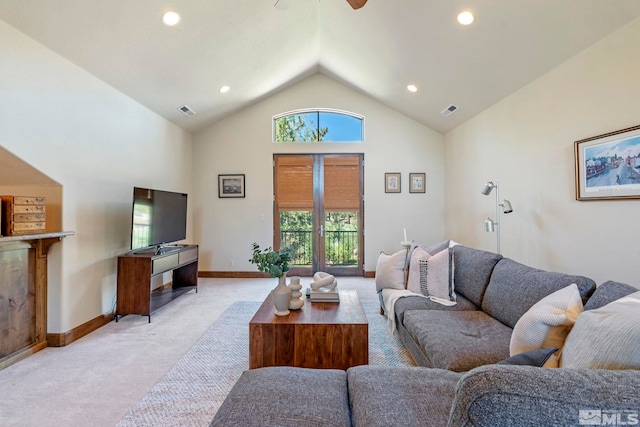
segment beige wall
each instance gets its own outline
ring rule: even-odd
[[[76,234],[53,246],[49,264],[48,333],[66,332],[95,317],[114,310],[116,284],[116,256],[128,251],[131,214],[132,187],[136,185],[190,193],[192,182],[192,136],[24,35],[0,20],[0,145],[62,186],[62,229]]]
[[[600,283],[608,279],[623,281],[640,287],[640,200],[579,202],[575,200],[574,167],[574,141],[640,124],[640,57],[637,53],[640,36],[640,19],[632,23],[586,50],[446,135],[447,235],[464,244],[489,250],[496,250],[495,234],[484,233],[483,220],[488,216],[495,217],[495,199],[493,193],[488,197],[481,194],[480,189],[486,180],[498,180],[501,186],[501,196],[511,200],[515,212],[502,217],[502,251],[504,255],[534,267],[587,275]]]
[[[365,270],[374,271],[380,250],[391,252],[399,250],[405,227],[410,238],[423,241],[437,241],[444,238],[444,148],[442,135],[321,74],[317,74],[285,90],[212,126],[196,135],[194,144],[195,200],[194,232],[201,246],[200,271],[254,271],[256,267],[248,262],[253,241],[267,246],[272,244],[273,205],[272,164],[273,153],[365,153]],[[280,144],[272,143],[272,117],[279,113],[302,108],[333,108],[365,115],[365,143],[334,143]],[[246,177],[246,199],[217,199],[217,174],[244,173]],[[384,194],[384,172],[402,172],[402,194]],[[408,176],[409,172],[426,172],[426,194],[408,194]]]
[[[494,214],[494,198],[480,195],[479,189],[486,180],[500,180],[502,195],[513,202],[515,213],[501,217],[503,254],[535,267],[588,275],[599,282],[612,278],[640,286],[637,261],[640,250],[637,237],[640,201],[575,202],[572,141],[639,124],[640,56],[634,55],[640,35],[640,19],[629,25],[444,136],[319,73],[202,131],[194,137],[0,21],[0,145],[63,186],[62,230],[77,232],[53,248],[50,264],[49,333],[65,332],[113,308],[115,297],[116,256],[128,250],[132,186],[137,185],[190,193],[189,241],[201,244],[201,271],[254,271],[248,260],[252,241],[268,244],[272,242],[272,154],[290,152],[361,152],[365,154],[365,269],[373,272],[379,250],[397,251],[405,227],[411,239],[430,242],[450,237],[466,245],[495,250],[495,236],[483,232],[483,219]],[[367,140],[361,144],[280,145],[271,143],[271,117],[279,112],[314,107],[336,108],[365,115]],[[246,199],[217,199],[217,174],[246,173]],[[427,172],[427,194],[408,194],[408,172]],[[384,194],[383,173],[402,172],[403,193]]]

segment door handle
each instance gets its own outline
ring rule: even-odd
[[[325,226],[321,225],[319,227],[319,236],[322,237],[323,237],[324,231],[324,227]]]

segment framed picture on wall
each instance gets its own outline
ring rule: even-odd
[[[425,185],[426,173],[410,173],[409,176],[410,187],[409,190],[410,193],[425,193]]]
[[[640,125],[581,140],[575,142],[576,199],[580,201],[597,200],[633,199],[640,198]]]
[[[217,176],[219,180],[218,184],[218,194],[219,198],[245,198],[245,174],[221,174]]]
[[[385,173],[385,193],[401,193],[401,173]]]

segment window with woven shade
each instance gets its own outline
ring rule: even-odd
[[[297,270],[295,274],[304,275],[320,270],[326,271],[330,270],[339,274],[356,275],[360,272],[363,260],[361,248],[363,243],[362,227],[363,223],[362,202],[363,154],[276,154],[274,158],[274,244],[278,247],[288,247],[293,249],[293,265]]]
[[[276,156],[275,181],[275,198],[277,210],[313,210],[314,192],[313,156]]]
[[[360,165],[359,157],[324,157],[324,207],[325,211],[343,212],[358,212],[360,205],[360,183],[359,179],[360,173],[359,169]]]

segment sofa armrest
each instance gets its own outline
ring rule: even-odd
[[[493,426],[515,425],[524,426],[578,425],[580,415],[584,419],[596,416],[608,417],[620,415],[624,421],[627,416],[637,417],[640,410],[640,370],[576,370],[563,368],[551,369],[523,366],[488,365],[480,367],[468,372],[458,382],[448,426],[468,426],[472,425]]]

